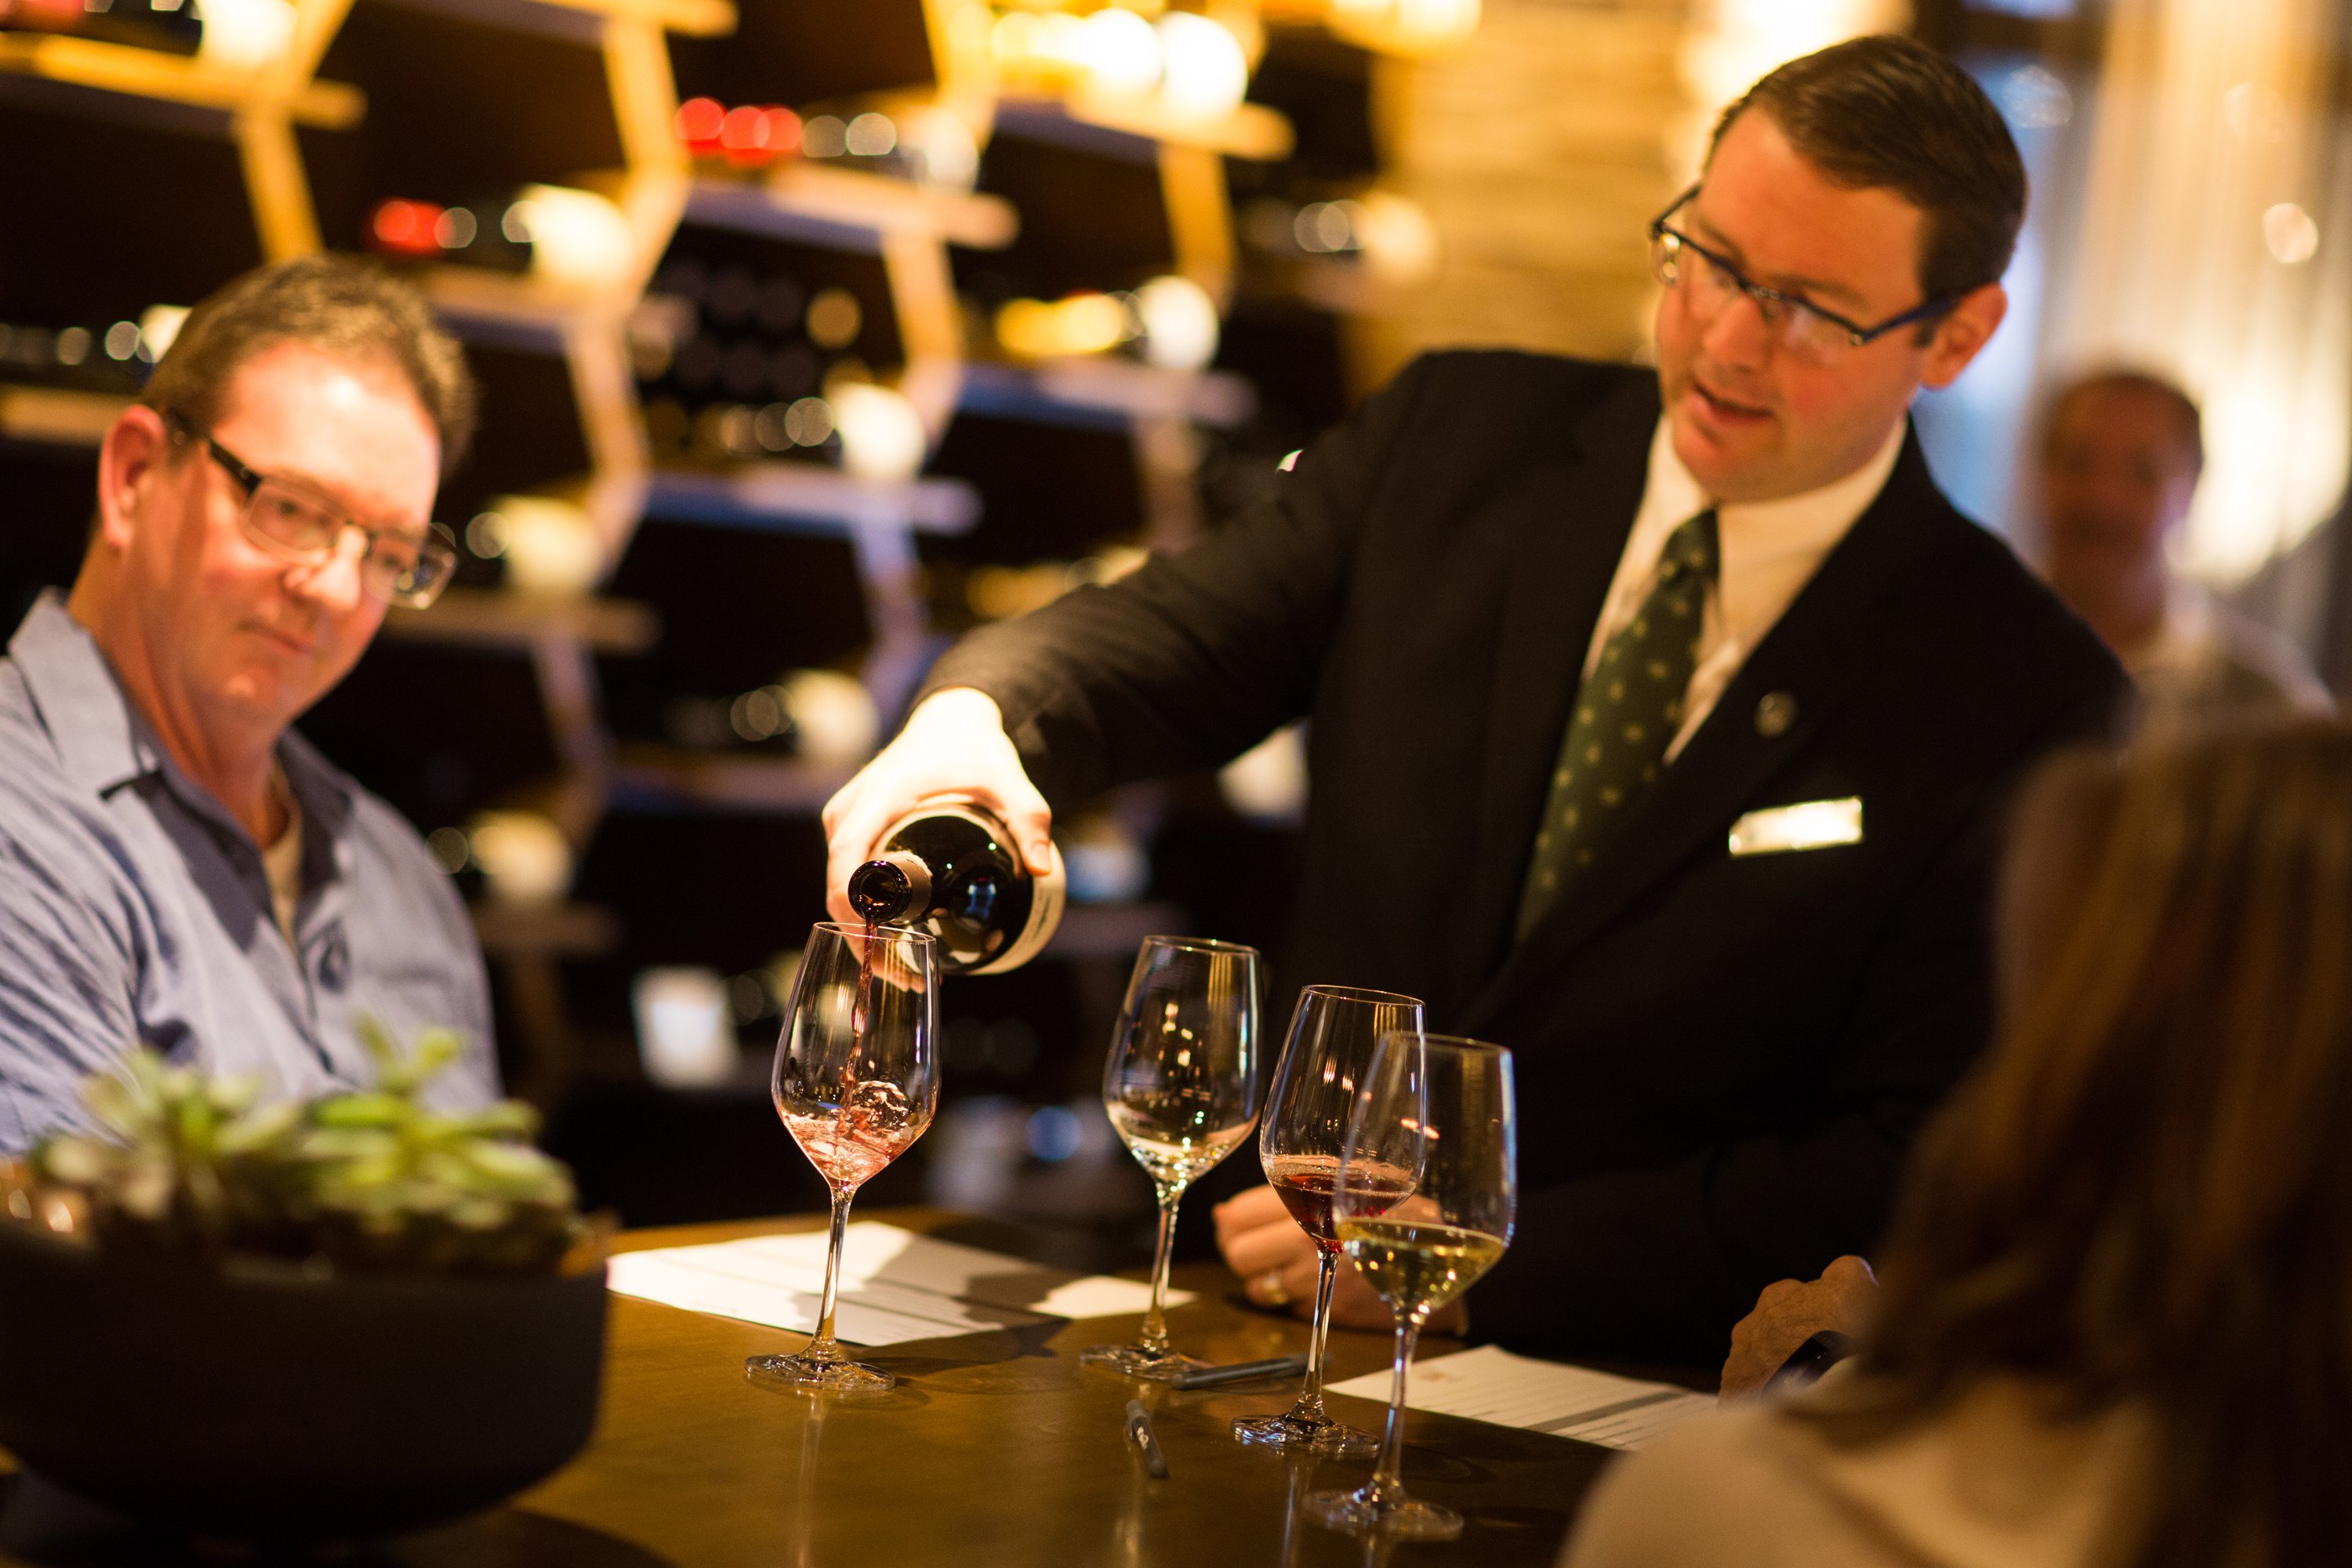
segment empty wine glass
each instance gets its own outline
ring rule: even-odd
[[[848,1211],[857,1188],[914,1144],[931,1121],[938,1101],[937,1007],[938,942],[930,935],[905,929],[820,923],[811,931],[776,1051],[772,1079],[773,1100],[787,1130],[826,1183],[831,1194],[830,1239],[818,1327],[806,1348],[795,1354],[748,1358],[748,1373],[810,1389],[877,1391],[894,1385],[891,1373],[850,1361],[834,1335],[839,1277]]]
[[[1129,981],[1105,1069],[1105,1102],[1113,1127],[1158,1188],[1159,1226],[1150,1304],[1137,1343],[1090,1347],[1080,1359],[1137,1377],[1170,1379],[1192,1363],[1171,1347],[1163,1311],[1178,1204],[1189,1184],[1220,1162],[1246,1138],[1257,1115],[1258,952],[1246,946],[1198,939],[1156,936],[1147,937]]]
[[[1420,1033],[1424,1019],[1422,1001],[1391,992],[1312,984],[1301,992],[1276,1073],[1258,1143],[1268,1181],[1293,1217],[1318,1247],[1319,1267],[1308,1364],[1298,1398],[1289,1411],[1275,1415],[1234,1419],[1232,1434],[1239,1440],[1345,1457],[1369,1454],[1378,1446],[1372,1435],[1328,1416],[1322,1398],[1323,1362],[1339,1250],[1334,1221],[1334,1200],[1342,1150],[1360,1083],[1381,1041],[1393,1032]],[[1381,1172],[1373,1161],[1358,1161],[1350,1167],[1352,1182],[1364,1190],[1360,1206],[1369,1209],[1379,1190],[1402,1199],[1408,1191],[1404,1172]]]
[[[1340,1161],[1335,1206],[1340,1244],[1395,1314],[1397,1331],[1391,1399],[1380,1458],[1372,1479],[1353,1491],[1314,1492],[1306,1501],[1310,1514],[1332,1528],[1386,1537],[1450,1540],[1463,1529],[1459,1513],[1406,1495],[1399,1476],[1409,1363],[1419,1333],[1431,1314],[1456,1299],[1501,1258],[1514,1231],[1516,1205],[1515,1113],[1511,1057],[1504,1047],[1473,1040],[1402,1033],[1384,1039],[1362,1080]],[[1379,1184],[1355,1184],[1353,1172],[1410,1173],[1412,1194],[1401,1199]]]

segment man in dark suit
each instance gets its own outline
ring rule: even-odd
[[[1761,1285],[1869,1247],[1914,1132],[1986,1040],[1989,857],[2009,784],[2042,751],[2101,729],[2122,689],[2114,660],[2012,558],[1940,496],[1906,425],[1911,395],[1955,378],[1996,329],[2025,185],[2013,144],[1979,89],[1924,46],[1881,37],[1783,66],[1724,116],[1702,182],[1654,226],[1658,371],[1500,353],[1429,356],[1300,456],[1276,500],[1185,553],[968,640],[942,660],[903,735],[827,808],[836,888],[893,813],[927,795],[961,790],[993,803],[1042,862],[1047,810],[1118,782],[1222,762],[1289,720],[1310,715],[1313,795],[1290,979],[1374,985],[1425,997],[1431,1026],[1500,1040],[1517,1057],[1522,1194],[1517,1240],[1469,1303],[1477,1333],[1529,1351],[1714,1363]],[[1262,1189],[1220,1211],[1220,1244],[1262,1302],[1305,1297],[1313,1279],[1307,1242]],[[1377,1317],[1360,1281],[1342,1286],[1341,1321]]]

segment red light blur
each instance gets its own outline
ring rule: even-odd
[[[794,155],[800,152],[802,138],[802,120],[793,110],[782,106],[769,105],[763,110],[768,121],[767,147],[772,155],[780,157]]]
[[[730,162],[744,166],[754,166],[769,162],[773,155],[768,145],[770,128],[767,116],[757,107],[742,106],[727,111],[719,134],[720,146]]]
[[[675,128],[678,137],[690,152],[700,155],[719,152],[723,123],[729,116],[721,104],[710,98],[695,98],[681,103],[675,119]]]
[[[444,211],[440,206],[425,202],[394,198],[381,202],[371,217],[370,231],[377,249],[394,255],[418,258],[437,256],[442,251],[436,237],[436,226]]]

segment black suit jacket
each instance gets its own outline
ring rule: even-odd
[[[973,685],[997,700],[1034,777],[1058,807],[1118,782],[1223,763],[1283,723],[1310,714],[1312,795],[1290,979],[1374,985],[1425,997],[1432,1026],[1512,1047],[1518,1076],[1522,1205],[1513,1249],[1470,1300],[1479,1334],[1536,1352],[1713,1362],[1762,1286],[1873,1246],[1911,1139],[1989,1034],[1988,889],[2004,799],[2021,769],[2055,744],[2105,731],[2126,688],[2116,663],[1998,541],[1959,515],[1937,489],[1913,437],[1884,489],[1759,647],[1615,838],[1523,942],[1513,939],[1517,899],[1588,644],[1641,499],[1660,395],[1654,373],[1511,353],[1426,357],[1306,452],[1274,500],[1181,555],[966,640],[940,663],[928,686]],[[1864,803],[1862,843],[1752,858],[1727,852],[1734,819],[1758,808],[1853,795]],[[1759,724],[1767,695],[1793,722]]]

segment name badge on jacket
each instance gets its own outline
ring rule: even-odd
[[[1729,829],[1728,847],[1731,856],[1749,856],[1811,849],[1862,842],[1863,838],[1863,803],[1859,797],[1843,797],[1751,811],[1738,818]]]

